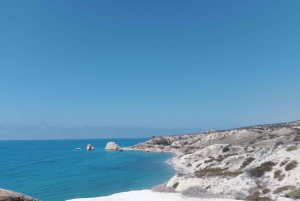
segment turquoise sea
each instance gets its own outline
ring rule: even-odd
[[[0,141],[0,188],[7,189],[25,194],[44,201],[60,201],[75,198],[98,197],[120,192],[150,188],[156,185],[167,182],[175,173],[174,169],[165,161],[173,156],[168,153],[149,153],[133,151],[125,151],[121,152],[104,150],[106,143],[110,141],[114,141],[122,147],[130,146],[148,140],[146,139],[91,139],[89,140],[68,140],[22,141]],[[95,151],[86,151],[86,146],[89,142],[95,147]],[[78,146],[82,149],[79,151],[74,151]]]

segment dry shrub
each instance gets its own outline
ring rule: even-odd
[[[250,157],[252,158],[247,158],[243,163],[241,166],[241,168],[245,168],[247,166],[253,161],[256,159],[254,158]]]
[[[298,162],[295,160],[294,160],[290,162],[285,166],[285,170],[288,171],[295,168],[296,166],[297,168]]]
[[[153,187],[152,190],[154,192],[171,193],[173,193],[176,191],[172,188],[167,186],[161,185],[160,185]]]
[[[298,147],[294,145],[289,147],[288,146],[287,151],[293,151],[298,149]]]
[[[269,161],[267,162],[266,162],[255,168],[250,170],[249,172],[252,177],[260,177],[264,175],[266,171],[267,172],[272,171],[274,165],[275,167],[276,163]]]
[[[284,166],[288,161],[286,159],[284,162],[283,160],[280,164],[280,167]]]
[[[241,172],[243,171],[234,171],[236,172],[227,171],[225,171],[229,169],[227,168],[222,169],[218,167],[219,168],[206,168],[195,172],[195,175],[199,178],[201,178],[205,176],[222,176],[226,177],[227,176],[231,177],[235,177],[243,173]]]
[[[284,179],[285,178],[285,174],[281,174],[282,172],[282,171],[278,169],[278,171],[277,169],[274,173],[274,177],[276,180],[276,178],[280,181]]]
[[[294,199],[300,199],[300,188],[299,188],[297,189],[296,189],[286,194],[286,197]]]
[[[290,189],[292,186],[286,185],[287,186],[280,187],[274,190],[273,193],[273,194],[277,194]]]
[[[180,182],[175,182],[177,183],[173,184],[172,188],[174,188],[174,189],[178,187],[179,183]]]
[[[278,178],[281,174],[282,171],[281,170],[277,170],[275,171],[274,172],[274,178]]]
[[[272,191],[268,188],[266,188],[262,190],[263,195],[264,194],[266,194]]]
[[[285,144],[281,141],[280,141],[275,144],[275,148],[277,148],[279,146]]]
[[[260,193],[258,191],[256,192],[251,195],[245,197],[245,200],[248,201],[271,201],[273,200],[268,197],[259,197]]]
[[[294,139],[294,141],[300,141],[300,136],[296,136]]]

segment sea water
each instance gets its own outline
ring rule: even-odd
[[[22,193],[44,201],[60,201],[68,199],[77,198],[98,197],[120,192],[133,190],[148,189],[156,185],[167,182],[175,173],[174,169],[165,161],[173,156],[169,153],[150,153],[134,151],[108,151],[104,150],[107,142],[114,141],[122,147],[130,146],[146,140],[147,139],[93,139],[91,140],[73,140],[17,141],[0,141],[0,188],[6,189]],[[95,151],[86,151],[86,145],[90,143],[95,147]],[[80,147],[80,152],[74,149]]]

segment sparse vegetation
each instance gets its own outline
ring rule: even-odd
[[[294,145],[289,147],[288,146],[287,151],[293,151],[298,149],[298,147]]]
[[[278,136],[274,135],[271,134],[269,135],[270,139],[273,139],[277,137]]]
[[[300,199],[300,188],[293,190],[290,192],[286,194],[286,197],[294,199]]]
[[[266,188],[262,190],[263,195],[264,194],[266,194],[272,191],[268,188]]]
[[[274,190],[273,193],[276,194],[277,194],[290,189],[292,186],[286,185],[287,186],[280,187]]]
[[[281,175],[282,171],[278,169],[279,170],[274,171],[274,178],[279,180],[280,181],[284,179],[285,175],[286,174],[282,174]]]
[[[168,140],[163,138],[155,141],[154,142],[153,144],[160,145],[162,145],[167,146],[171,144],[172,143]]]
[[[280,167],[284,166],[288,161],[286,159],[284,162],[283,160],[280,164]]]
[[[273,200],[268,197],[259,197],[260,193],[258,191],[256,192],[251,195],[245,197],[245,200],[248,201],[271,201]]]
[[[224,147],[226,148],[223,148],[222,152],[225,153],[223,152],[228,152],[230,149],[228,147]]]
[[[279,146],[285,144],[281,141],[280,141],[275,144],[275,148],[277,148]]]
[[[180,182],[177,182],[173,184],[172,188],[174,188],[174,189],[178,187],[179,183]]]
[[[256,159],[252,157],[251,158],[247,158],[243,163],[241,166],[241,168],[245,168],[247,166],[253,161]]]
[[[276,164],[276,163],[269,161],[267,162],[266,162],[255,168],[250,170],[250,172],[249,172],[252,177],[260,177],[264,175],[266,171],[267,172],[272,171],[273,166],[277,165]]]
[[[296,136],[294,139],[294,141],[300,141],[300,136]]]
[[[294,169],[296,166],[297,168],[298,162],[295,160],[294,160],[290,162],[285,166],[285,170],[288,171]]]
[[[263,137],[264,136],[260,136],[256,137],[257,140],[261,140]]]
[[[235,177],[241,174],[243,174],[241,173],[243,172],[238,170],[233,172],[229,171],[225,171],[229,169],[227,168],[222,169],[218,167],[219,168],[206,168],[195,172],[195,175],[199,178],[201,178],[205,176],[214,176]]]

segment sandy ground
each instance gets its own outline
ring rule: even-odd
[[[132,191],[120,193],[115,194],[108,196],[93,198],[89,198],[73,199],[68,201],[237,201],[232,199],[213,198],[215,199],[195,198],[191,198],[182,196],[180,193],[160,193],[154,192],[150,190],[142,190],[138,191]]]

